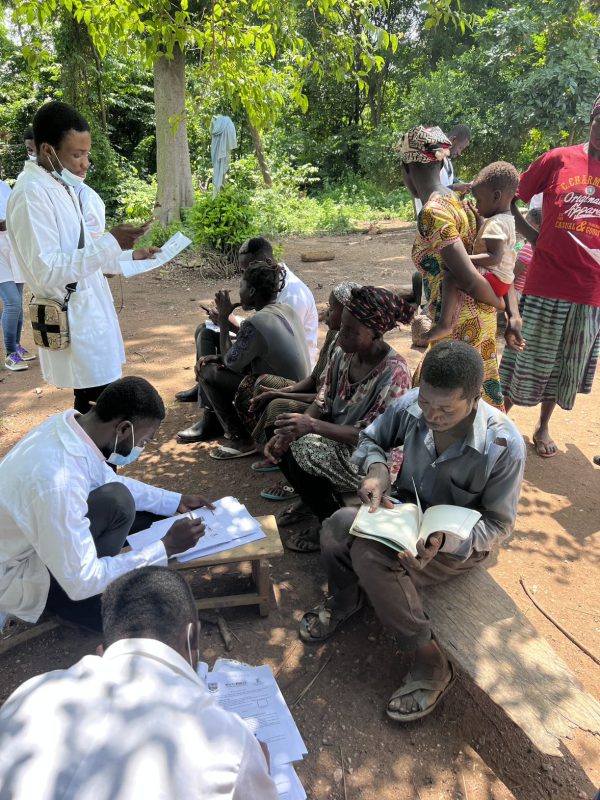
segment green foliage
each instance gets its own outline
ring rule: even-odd
[[[193,231],[189,225],[182,221],[178,221],[166,226],[156,223],[152,226],[144,243],[160,247],[177,232],[182,232],[192,239]]]
[[[315,182],[314,168],[304,165],[295,171],[289,164],[277,174],[272,189],[260,185],[257,167],[252,168],[252,159],[239,160],[228,185],[214,199],[208,194],[203,196],[190,212],[188,226],[196,243],[225,252],[237,247],[249,237],[260,235],[272,236],[309,235],[351,231],[360,223],[399,216],[410,219],[413,213],[412,201],[405,189],[388,192],[383,191],[368,181],[349,177],[345,183],[310,193],[303,187]]]
[[[124,168],[121,172],[116,196],[117,206],[115,215],[117,219],[126,218],[133,220],[145,221],[153,216],[157,192],[156,178],[152,177],[149,181],[139,177],[132,168],[123,164]]]
[[[198,201],[191,211],[189,217],[189,223],[194,235],[194,240],[196,244],[212,248],[224,252],[233,247],[238,247],[248,238],[256,234],[249,202],[250,196],[232,186],[227,186],[213,199],[211,194],[207,194]]]

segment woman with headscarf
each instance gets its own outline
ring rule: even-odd
[[[352,289],[360,286],[349,280],[336,286],[330,294],[325,320],[329,329],[312,373],[306,378],[296,383],[276,375],[250,376],[241,383],[233,403],[256,444],[263,447],[274,433],[275,419],[282,413],[303,413],[314,400],[324,380],[329,359],[334,349],[340,327],[343,308],[350,298]],[[295,490],[284,480],[261,492],[263,498],[275,501],[282,501],[297,498]],[[311,516],[309,511],[298,508],[294,505],[283,512],[284,524]],[[252,463],[252,469],[257,472],[279,471],[279,467],[266,460]]]
[[[319,550],[319,524],[343,505],[342,494],[356,492],[359,481],[358,470],[351,460],[360,430],[368,425],[396,399],[411,387],[411,374],[405,360],[384,341],[384,334],[401,322],[407,325],[412,315],[412,308],[403,300],[388,290],[371,286],[353,288],[342,314],[341,325],[334,352],[330,358],[324,382],[317,397],[304,413],[283,413],[275,420],[275,433],[265,447],[265,456],[274,463],[278,463],[289,484],[295,489],[316,518],[316,524],[291,536],[286,543],[287,548],[300,552],[310,552]]]
[[[527,203],[537,193],[543,192],[542,222],[539,233],[521,216],[514,200],[512,209],[517,229],[535,248],[527,273],[520,309],[508,308],[509,321],[505,337],[510,348],[505,350],[500,369],[507,410],[513,405],[533,406],[541,404],[540,416],[532,437],[536,453],[545,459],[557,455],[556,445],[549,433],[549,421],[557,404],[564,410],[572,410],[577,393],[590,394],[600,349],[600,94],[592,106],[589,139],[587,143],[550,150],[534,161],[520,179],[517,197]]]
[[[458,308],[454,323],[453,338],[467,342],[479,351],[484,361],[483,398],[492,405],[504,410],[499,378],[496,345],[496,308],[504,309],[504,303],[495,294],[487,280],[474,267],[469,258],[476,233],[476,215],[470,205],[449,188],[442,185],[440,178],[440,168],[450,151],[451,143],[440,128],[418,126],[408,131],[399,145],[403,166],[405,184],[414,197],[419,199],[423,206],[417,218],[417,233],[412,253],[415,266],[423,276],[423,284],[430,317],[435,324],[440,319],[443,273],[447,269],[460,287]]]

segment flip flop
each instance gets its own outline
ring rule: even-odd
[[[209,457],[215,460],[232,460],[246,457],[256,454],[256,448],[248,451],[242,451],[232,447],[220,446],[209,453]]]
[[[278,502],[297,498],[298,494],[294,488],[283,481],[281,481],[269,489],[264,490],[259,493],[261,497],[268,500]]]
[[[259,473],[265,473],[279,471],[280,467],[266,460],[254,462],[251,466],[252,470]]]
[[[443,680],[423,679],[412,679],[410,672],[406,675],[403,683],[390,697],[386,711],[387,716],[391,719],[397,722],[409,722],[418,720],[428,715],[433,711],[455,681],[457,676],[455,670],[451,661],[449,661],[450,677],[447,681]],[[428,692],[436,692],[438,693],[434,701],[423,707],[418,711],[405,714],[398,711],[390,710],[389,705],[391,701],[410,694],[417,691]]]
[[[309,528],[296,532],[289,536],[285,543],[285,548],[291,551],[305,554],[315,552],[320,552],[320,525],[318,529]]]
[[[545,441],[541,439],[537,439],[536,437],[532,437],[532,441],[536,454],[542,458],[553,458],[558,454],[558,450],[554,441],[550,439]],[[550,446],[554,446],[554,452],[547,452],[546,448]]]
[[[361,599],[357,607],[345,615],[339,616],[334,616],[333,610],[327,607],[327,601],[306,612],[302,618],[299,627],[299,635],[303,642],[310,643],[320,643],[330,638],[337,630],[337,629],[355,614],[362,609],[365,602]],[[322,632],[320,636],[312,636],[310,632],[313,622],[318,620]]]

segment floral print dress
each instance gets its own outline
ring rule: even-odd
[[[330,359],[325,379],[315,402],[321,407],[325,419],[338,425],[352,425],[359,429],[366,427],[392,403],[411,387],[411,374],[405,359],[392,349],[373,370],[360,381],[352,383],[348,375],[354,354],[345,354],[340,348],[336,348]],[[316,434],[308,434],[290,444],[290,448],[297,465],[310,474],[327,478],[338,491],[345,492],[357,491],[359,481],[358,468],[350,462],[354,447]]]
[[[428,314],[434,323],[440,318],[443,275],[443,248],[459,240],[464,244],[467,253],[471,253],[477,230],[475,213],[468,203],[461,200],[455,192],[446,194],[434,193],[425,204],[417,219],[417,233],[412,252],[414,264],[423,277],[424,292],[428,307]],[[490,404],[504,411],[503,398],[499,376],[496,342],[497,321],[496,310],[491,306],[476,301],[468,295],[459,291],[459,308],[455,316],[453,338],[468,342],[480,352],[484,362],[483,398]],[[420,372],[419,368],[414,378],[417,385]]]

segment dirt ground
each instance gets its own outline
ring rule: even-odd
[[[588,798],[600,783],[600,741],[582,732],[564,744],[562,758],[542,757],[515,726],[463,675],[436,712],[422,722],[401,727],[386,720],[384,706],[407,665],[369,608],[331,641],[313,648],[300,644],[295,630],[303,612],[320,600],[325,583],[318,556],[288,553],[272,563],[273,607],[269,618],[260,618],[255,607],[223,611],[238,640],[230,655],[253,664],[265,662],[281,670],[277,679],[291,704],[325,663],[326,667],[293,712],[310,753],[297,771],[313,800],[524,800]],[[598,511],[600,472],[590,460],[600,449],[600,417],[597,380],[594,395],[579,398],[574,412],[556,411],[552,430],[561,454],[545,462],[530,450],[516,531],[490,572],[594,697],[599,695],[600,669],[532,606],[518,582],[522,575],[540,603],[594,653],[600,654],[599,560],[600,526]],[[205,316],[198,304],[209,302],[221,283],[202,281],[195,269],[176,266],[112,286],[118,308],[123,303],[120,319],[127,350],[126,374],[143,375],[159,389],[168,407],[167,416],[150,451],[127,473],[166,488],[201,492],[214,499],[233,492],[255,515],[280,512],[282,505],[262,500],[258,492],[274,481],[249,470],[251,459],[219,465],[208,459],[209,444],[183,445],[175,443],[175,433],[195,420],[195,406],[173,402],[174,392],[193,385],[193,329]],[[310,286],[321,309],[333,285],[346,278],[395,288],[410,281],[410,250],[414,234],[411,224],[395,223],[373,237],[358,235],[282,241],[284,259]],[[0,457],[35,424],[71,405],[72,395],[44,384],[36,364],[26,373],[4,372],[0,386]],[[0,701],[25,679],[44,671],[68,666],[97,646],[97,638],[64,627],[0,656]],[[202,638],[203,656],[210,663],[226,653],[216,629],[205,625]],[[389,339],[414,369],[423,353],[412,348],[405,329]],[[512,417],[529,442],[535,420],[535,410],[515,408]],[[323,247],[335,251],[335,261],[302,265],[300,252]],[[195,577],[209,590],[229,582],[248,583],[246,574]],[[341,759],[346,767],[346,788],[341,778]],[[237,279],[225,283],[235,290]]]

